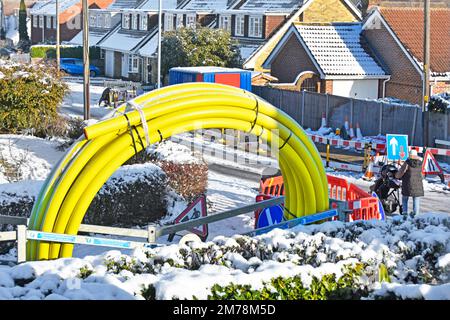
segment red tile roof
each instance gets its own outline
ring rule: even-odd
[[[423,8],[380,8],[380,11],[387,22],[403,44],[418,61],[423,62],[424,16]],[[430,24],[431,28],[430,32],[431,36],[430,47],[430,67],[432,72],[437,73],[443,73],[450,72],[450,9],[441,8],[431,9],[430,17],[431,16]]]

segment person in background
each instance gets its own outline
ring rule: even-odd
[[[407,215],[408,211],[408,202],[410,196],[413,200],[413,211],[414,215],[418,215],[420,212],[420,197],[424,196],[423,180],[422,171],[422,159],[418,155],[417,150],[411,149],[409,154],[409,158],[405,161],[399,170],[396,174],[395,177],[402,180],[402,213]]]

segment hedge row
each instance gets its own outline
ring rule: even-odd
[[[31,58],[56,58],[56,45],[39,45],[37,46],[31,46],[30,51]],[[76,58],[83,59],[83,46],[60,46],[60,52],[61,58]],[[96,47],[90,47],[89,52],[90,59],[96,60],[100,58],[100,48]]]

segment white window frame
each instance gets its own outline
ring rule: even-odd
[[[96,14],[94,13],[90,13],[89,18],[89,27],[97,27],[97,22],[98,18]]]
[[[138,14],[134,13],[132,14],[131,15],[131,27],[130,29],[134,30],[138,30]]]
[[[105,49],[100,49],[100,59],[103,60],[105,59],[105,55],[106,51]]]
[[[33,26],[34,28],[38,28],[39,18],[37,15],[33,15]]]
[[[108,13],[107,13],[103,16],[105,16],[105,23],[104,28],[108,28],[107,29],[111,28],[111,15]]]
[[[170,31],[174,30],[173,21],[174,15],[171,13],[165,13],[164,18],[164,31]]]
[[[128,72],[131,73],[138,73],[139,71],[139,57],[136,55],[129,55],[128,58]]]
[[[245,34],[245,16],[243,15],[236,15],[235,18],[235,35],[238,36],[244,36]]]
[[[182,27],[184,27],[183,18],[184,18],[183,16],[185,15],[181,14],[176,14],[176,29],[178,29]]]
[[[46,29],[51,29],[52,24],[51,17],[52,16],[46,16]]]
[[[123,13],[122,22],[122,28],[126,29],[130,29],[131,22],[130,19],[130,14],[126,13],[124,15]]]
[[[97,14],[97,25],[95,25],[99,28],[104,28],[105,26],[105,15],[100,13],[101,14]]]
[[[250,16],[249,19],[249,37],[261,38],[262,36],[262,23],[263,21],[262,16]]]
[[[186,16],[186,27],[190,27],[195,28],[196,26],[196,22],[197,18],[195,13],[188,13]]]
[[[140,17],[140,30],[146,30],[144,31],[148,30],[148,15],[146,14],[142,14]]]
[[[220,15],[219,22],[219,28],[223,29],[229,32],[231,32],[231,16],[229,15]]]
[[[44,27],[44,17],[43,15],[39,15],[39,27],[42,28]]]
[[[53,20],[53,29],[56,29],[57,27],[57,20],[56,22],[57,19],[56,14]]]

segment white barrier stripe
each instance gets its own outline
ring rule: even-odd
[[[52,233],[38,231],[28,230],[27,233],[27,239],[43,241],[54,242],[77,244],[118,248],[127,249],[134,249],[140,247],[144,247],[151,248],[159,245],[153,244],[142,242],[131,241],[115,239],[83,236]]]
[[[323,136],[315,135],[308,133],[306,134],[311,138],[313,142],[319,142],[317,143],[327,144],[327,141],[329,141],[330,145],[335,146],[348,147],[352,147],[358,149],[363,149],[365,142],[339,139],[333,139],[327,138]],[[437,155],[450,156],[450,149],[432,148],[427,148],[433,155]],[[369,143],[373,149],[375,149],[378,151],[386,151],[386,144],[371,142],[373,143]],[[409,146],[410,151],[413,148],[418,150],[419,153],[423,153],[423,147]]]

